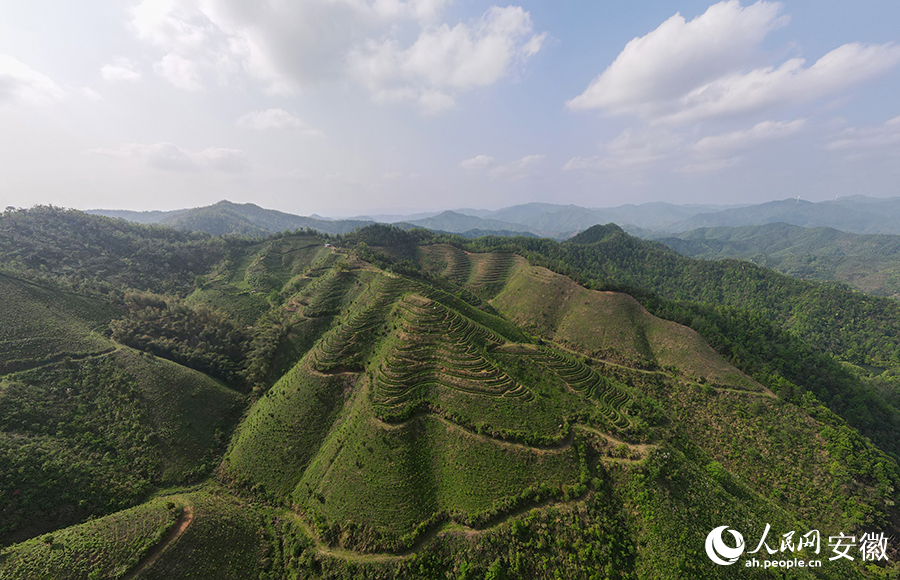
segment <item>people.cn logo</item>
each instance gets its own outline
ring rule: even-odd
[[[715,563],[719,565],[730,565],[735,563],[744,551],[745,547],[743,536],[737,531],[732,529],[728,529],[728,526],[721,526],[712,530],[708,535],[706,539],[705,546],[708,557]],[[737,545],[733,548],[726,545],[722,537],[726,529],[733,537]]]

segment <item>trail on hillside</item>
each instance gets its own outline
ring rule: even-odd
[[[123,580],[133,580],[138,577],[155,563],[168,547],[174,543],[187,529],[193,521],[194,515],[193,508],[189,505],[185,505],[180,516],[158,544],[151,549],[146,556],[137,563],[132,571],[123,577]]]

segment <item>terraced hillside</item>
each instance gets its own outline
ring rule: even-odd
[[[0,276],[3,291],[21,296],[24,307],[1,310],[11,335],[66,337],[34,351],[38,357],[0,375],[0,523],[0,579],[13,578],[592,578],[768,578],[771,570],[718,566],[708,559],[703,545],[710,530],[725,524],[755,542],[769,524],[771,546],[790,531],[821,530],[823,535],[900,532],[898,465],[808,393],[790,403],[730,365],[690,329],[651,315],[631,295],[587,289],[510,251],[474,252],[381,228],[365,246],[366,233],[331,241],[302,232],[265,239],[224,241],[220,261],[196,271],[192,288],[176,295],[135,294],[157,312],[146,334],[164,355],[181,352],[212,359],[232,352],[235,383],[223,383],[184,365],[115,343],[113,330],[129,312],[133,288],[112,287],[108,300],[18,278]],[[882,578],[896,573],[897,549],[890,545],[888,562],[829,561],[825,543],[821,557],[805,549],[757,557],[823,559],[822,569],[792,571],[797,578]],[[212,325],[192,334],[171,332],[177,315]],[[218,348],[240,336],[239,350]]]
[[[846,498],[840,490],[847,481],[827,472],[825,456],[838,461],[830,442],[837,434],[805,413],[823,413],[813,402],[807,411],[792,410],[772,428],[751,427],[738,455],[728,448],[734,436],[720,426],[744,423],[748,408],[753,416],[784,413],[772,392],[727,364],[691,330],[653,317],[628,295],[586,290],[568,279],[508,254],[491,257],[425,246],[421,252],[447,276],[458,281],[467,270],[470,291],[494,298],[479,309],[421,280],[378,271],[363,263],[303,289],[308,305],[325,296],[341,311],[330,331],[252,408],[225,458],[223,477],[290,507],[326,562],[363,562],[399,573],[411,562],[410,553],[426,558],[439,545],[457,545],[461,537],[510,539],[506,522],[521,515],[594,508],[621,510],[633,500],[619,494],[625,487],[663,509],[695,514],[689,528],[698,531],[709,520],[681,501],[716,502],[711,496],[691,494],[689,500],[658,495],[653,478],[685,482],[685,477],[751,501],[732,515],[749,526],[753,516],[747,504],[785,527],[817,519],[839,527],[845,520],[834,516],[874,509],[890,520],[887,496],[873,502]],[[650,512],[641,512],[638,534],[674,534],[684,524],[668,516],[656,524]],[[799,439],[819,442],[804,449],[809,464],[800,465],[789,455],[774,458],[766,451]],[[767,472],[791,482],[773,495],[765,480]],[[510,329],[508,320],[526,324],[535,337]],[[654,476],[640,484],[633,477],[651,466]],[[670,552],[678,545],[667,540],[656,545]],[[826,507],[815,507],[813,497],[828,498]],[[692,413],[718,420],[691,422]],[[802,479],[813,468],[815,479]],[[858,490],[867,485],[854,478]]]

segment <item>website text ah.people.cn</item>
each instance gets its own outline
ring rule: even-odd
[[[774,534],[770,537],[771,525],[767,523],[758,542],[753,550],[747,551],[743,535],[738,531],[725,526],[720,526],[712,530],[707,536],[705,546],[707,554],[711,561],[722,566],[728,566],[737,563],[745,554],[752,557],[744,559],[743,566],[748,567],[775,568],[820,568],[825,561],[850,560],[859,559],[872,562],[887,561],[887,538],[884,533],[863,533],[859,537],[842,533],[826,537],[826,546],[832,550],[823,552],[820,530],[811,530],[803,534],[795,531],[790,531],[779,536]],[[725,539],[726,531],[731,537],[731,546]],[[820,553],[823,558],[816,558]]]

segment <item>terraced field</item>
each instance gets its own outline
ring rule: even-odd
[[[572,390],[597,401],[600,406],[601,411],[614,426],[620,429],[626,429],[630,424],[627,414],[627,408],[629,401],[629,396],[623,389],[617,388],[612,380],[601,376],[595,371],[581,362],[557,351],[545,348],[541,348],[534,358],[557,374]]]
[[[593,291],[512,253],[474,253],[492,241],[419,247],[429,236],[380,226],[325,248],[325,239],[297,233],[259,241],[217,240],[196,258],[203,269],[152,282],[179,301],[216,308],[240,333],[222,335],[211,317],[195,332],[164,334],[175,346],[250,337],[249,349],[217,352],[254,383],[244,395],[203,373],[119,343],[112,324],[130,288],[97,277],[84,297],[63,270],[15,273],[39,284],[0,274],[0,395],[0,579],[283,579],[605,578],[763,578],[769,571],[715,566],[701,548],[710,530],[724,522],[754,537],[771,523],[770,543],[791,530],[897,533],[896,491],[900,486],[896,463],[809,394],[777,396],[732,368],[691,329],[651,316],[631,295]],[[888,578],[899,570],[892,551],[888,566],[861,561],[832,563],[802,578]],[[178,320],[145,319],[161,331]],[[529,258],[555,263],[551,254],[527,251]],[[86,232],[111,225],[98,220]]]
[[[313,353],[314,367],[321,372],[327,372],[337,368],[360,370],[364,355],[369,353],[377,333],[385,333],[385,320],[387,313],[404,290],[409,287],[409,283],[398,277],[391,277],[383,274],[377,276],[369,285],[366,295],[360,299],[361,304],[352,309],[348,319],[335,330],[327,334]],[[332,294],[329,299],[334,303],[341,303],[334,289],[329,287],[327,291]],[[315,309],[315,305],[311,303],[310,308]]]
[[[376,410],[382,418],[403,416],[409,402],[423,400],[423,392],[435,387],[452,389],[466,393],[505,397],[524,397],[525,401],[534,398],[529,391],[487,360],[479,351],[500,344],[503,340],[494,333],[433,301],[416,295],[410,295],[401,300],[395,312],[399,324],[395,336],[397,341],[375,373],[373,396]]]
[[[424,267],[433,274],[446,278],[454,283],[471,288],[477,295],[487,298],[493,297],[503,286],[508,279],[516,259],[515,255],[507,252],[469,253],[447,244],[437,244],[425,247],[420,250]]]
[[[448,244],[437,244],[423,248],[422,252],[428,261],[429,270],[459,285],[464,285],[468,283],[472,273],[472,261],[467,252]]]

